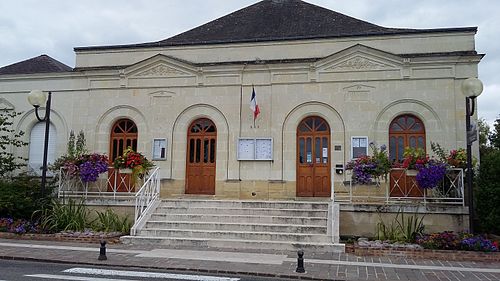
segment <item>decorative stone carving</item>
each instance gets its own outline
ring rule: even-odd
[[[337,69],[346,70],[353,70],[357,71],[364,70],[379,70],[388,69],[389,67],[388,65],[368,59],[363,57],[357,56],[340,63],[340,64],[335,65],[332,67],[328,68],[328,70],[333,70]]]
[[[186,75],[186,73],[179,70],[163,64],[154,67],[138,74],[137,75],[137,76],[148,77],[154,77],[171,76]]]

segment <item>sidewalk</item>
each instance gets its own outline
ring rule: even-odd
[[[297,252],[257,252],[220,249],[181,249],[159,248],[148,246],[134,246],[118,244],[107,244],[107,261],[97,261],[100,245],[68,242],[16,240],[12,239],[0,239],[0,259],[37,260],[51,262],[73,263],[89,265],[102,265],[126,267],[149,268],[177,271],[189,271],[211,273],[254,275],[268,277],[277,277],[287,279],[324,280],[500,280],[500,263],[489,263],[416,260],[391,257],[360,257],[350,254],[332,254],[305,252],[305,274],[294,273],[297,265]]]

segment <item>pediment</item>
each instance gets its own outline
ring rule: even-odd
[[[140,62],[129,67],[125,70],[124,74],[129,77],[140,78],[153,78],[176,77],[189,77],[196,76],[196,68],[184,61],[179,60],[172,57],[162,55],[158,55]]]
[[[368,71],[372,71],[389,70],[400,69],[403,62],[402,58],[396,55],[361,45],[356,45],[329,56],[317,62],[315,67],[321,72],[345,72]]]
[[[367,85],[360,84],[356,84],[351,86],[345,87],[342,89],[346,92],[369,92],[376,88],[375,87]]]
[[[0,110],[13,110],[15,109],[14,105],[5,99],[4,98],[0,98]]]

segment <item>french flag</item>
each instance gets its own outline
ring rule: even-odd
[[[256,89],[252,88],[252,94],[250,102],[250,109],[252,110],[254,117],[254,121],[260,113],[260,110],[257,102],[255,90]]]

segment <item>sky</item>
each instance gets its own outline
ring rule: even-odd
[[[136,0],[132,1],[114,0],[81,0],[77,1],[57,0],[0,0],[0,67],[41,55],[46,54],[72,67],[75,65],[74,47],[102,45],[112,45],[151,42],[165,39],[257,2],[259,0]],[[500,76],[500,1],[496,0],[363,0],[307,0],[307,2],[385,27],[414,28],[468,27],[473,26],[479,27],[476,37],[476,49],[479,53],[486,54],[479,66],[479,78],[483,81],[484,91],[478,99],[478,116],[491,124],[496,118],[500,118]]]

